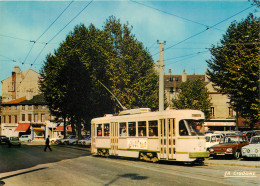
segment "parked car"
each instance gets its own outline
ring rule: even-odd
[[[20,142],[19,137],[10,137],[9,142],[8,140],[8,145],[9,147],[13,146],[17,146],[20,147],[21,145],[21,140]]]
[[[9,140],[8,137],[4,136],[0,136],[0,144],[7,144]]]
[[[232,156],[237,159],[240,158],[241,152],[241,148],[244,146],[249,144],[249,143],[246,136],[240,135],[234,135],[232,136],[226,136],[223,138],[221,138],[220,143],[217,145],[212,146],[209,150],[210,154],[211,157],[224,156]]]
[[[83,146],[90,146],[91,144],[91,137],[90,136],[86,136],[86,137],[78,141],[78,145]]]
[[[242,156],[244,159],[251,158],[260,158],[260,135],[258,136],[253,136],[250,141],[250,144],[243,147],[242,148]]]
[[[32,140],[32,139],[31,135],[23,135],[18,139],[22,142],[31,142]]]
[[[75,135],[71,135],[67,137],[68,138],[62,139],[60,140],[60,144],[69,144],[69,139],[73,139],[77,137]]]
[[[214,134],[222,134],[224,136],[237,135],[236,132],[237,131],[214,131]]]
[[[206,148],[208,152],[209,150],[209,148],[220,143],[220,139],[224,136],[221,134],[208,134],[204,135],[206,136]]]
[[[59,135],[61,136],[58,136],[54,138],[50,138],[50,143],[53,144],[57,144],[59,140],[63,139],[63,135]]]
[[[76,145],[78,142],[78,137],[77,136],[74,138],[69,139],[67,144],[70,145]]]

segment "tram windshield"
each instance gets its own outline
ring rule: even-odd
[[[179,125],[179,132],[180,136],[203,136],[205,135],[204,131],[203,120],[180,120]]]

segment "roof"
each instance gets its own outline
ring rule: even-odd
[[[45,95],[42,94],[34,96],[31,100],[25,100],[19,103],[19,105],[43,105],[47,104],[44,98],[44,96]]]
[[[19,103],[24,101],[25,99],[26,101],[26,96],[10,101],[1,103],[3,104],[2,105],[16,104],[20,104]]]
[[[164,82],[165,88],[168,87],[175,87],[176,84],[176,88],[177,86],[178,88],[183,81],[182,80],[182,75],[164,75]],[[195,75],[186,75],[187,79],[187,81],[192,81],[200,79],[200,80],[206,84],[205,79],[205,75],[197,75],[193,74]],[[173,78],[172,82],[171,80],[170,82],[170,78]],[[175,78],[179,79],[175,81],[177,82],[174,81],[175,79]]]

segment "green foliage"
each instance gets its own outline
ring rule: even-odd
[[[226,33],[221,40],[221,45],[215,46],[213,45],[210,51],[212,55],[211,59],[207,61],[210,70],[208,72],[210,79],[216,86],[215,88],[220,92],[229,96],[231,104],[234,108],[242,117],[251,119],[251,128],[259,119],[259,57],[260,52],[259,41],[259,19],[250,14],[246,19],[238,23],[234,22],[230,25]]]
[[[196,80],[194,81],[188,81],[181,83],[180,88],[178,92],[177,98],[173,101],[173,106],[179,109],[194,109],[203,111],[205,115],[205,118],[208,119],[210,118],[210,114],[211,100],[209,96],[209,93],[207,89],[201,80]]]
[[[137,107],[149,107],[155,110],[158,106],[158,79],[153,67],[153,62],[151,57],[140,42],[135,39],[127,25],[121,25],[119,20],[114,17],[110,17],[107,21],[103,30],[96,29],[94,25],[90,25],[87,29],[84,25],[75,26],[74,31],[67,36],[65,41],[61,43],[59,48],[54,53],[54,55],[49,54],[42,69],[40,82],[41,90],[44,94],[52,113],[56,116],[69,117],[73,124],[77,123],[76,127],[79,131],[81,122],[89,123],[92,118],[109,113],[116,112],[121,109],[113,97],[98,81],[102,82],[105,85],[112,91],[121,102],[125,106],[129,109]]]

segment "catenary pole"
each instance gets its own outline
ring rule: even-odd
[[[159,111],[163,111],[164,109],[164,66],[165,68],[164,59],[164,44],[167,42],[161,42],[159,43],[160,45],[160,54],[159,59],[157,65],[158,63],[159,71]]]

